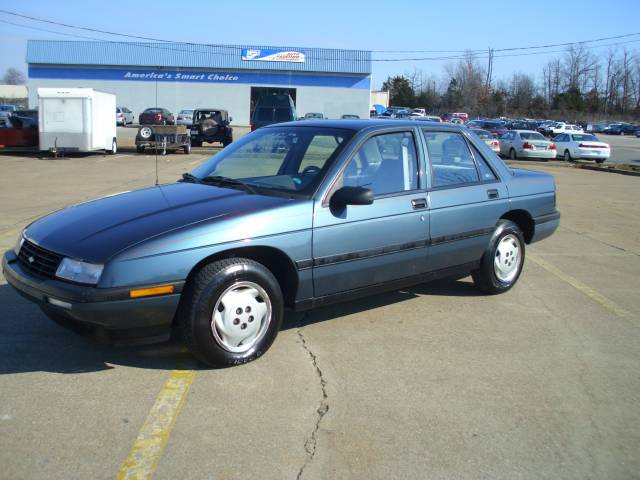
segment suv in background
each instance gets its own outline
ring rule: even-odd
[[[195,147],[202,146],[203,142],[213,143],[214,142],[221,142],[224,147],[232,143],[233,139],[232,129],[229,125],[232,119],[226,110],[214,108],[199,108],[192,111],[191,140],[191,145]]]
[[[296,112],[294,103],[290,95],[268,95],[260,98],[257,103],[251,122],[251,131],[269,125],[277,123],[292,121],[296,120]]]

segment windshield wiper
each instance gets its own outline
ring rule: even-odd
[[[182,176],[182,181],[186,181],[194,183],[203,183],[201,179],[189,173],[183,173]]]
[[[250,185],[239,180],[227,177],[221,176],[215,176],[208,176],[200,180],[205,183],[216,183],[222,186],[226,185],[232,187],[236,186],[241,188],[248,193],[255,194],[257,193],[255,189]]]

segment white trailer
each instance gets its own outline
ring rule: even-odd
[[[48,151],[54,154],[61,152],[88,152],[100,150],[105,150],[113,155],[117,151],[116,130],[116,95],[91,88],[38,88],[39,124],[39,138],[40,150]]]

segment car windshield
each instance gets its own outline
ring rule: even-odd
[[[146,109],[143,113],[162,113],[162,109],[158,108],[148,108],[150,109]]]
[[[489,132],[485,130],[476,129],[472,129],[472,130],[479,138],[484,140],[487,139],[492,139],[493,137],[493,135]]]
[[[281,194],[306,197],[312,195],[330,166],[355,132],[348,130],[328,128],[292,127],[271,127],[257,130],[227,147],[195,170],[192,174],[206,183],[208,178],[222,177],[239,181],[254,188],[258,193],[271,194]]]
[[[535,132],[520,132],[520,136],[522,139],[529,140],[545,140],[545,137],[539,133]]]
[[[599,141],[597,137],[593,135],[589,134],[573,134],[572,136],[574,141]]]

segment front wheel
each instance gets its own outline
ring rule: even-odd
[[[498,223],[487,248],[481,260],[480,268],[472,272],[472,277],[477,288],[488,294],[494,294],[506,292],[515,285],[522,271],[525,255],[525,242],[522,232],[516,223],[506,220],[502,220]]]
[[[284,305],[281,289],[275,277],[264,265],[246,258],[230,258],[211,263],[200,269],[189,282],[181,300],[178,316],[178,324],[187,347],[199,359],[211,367],[223,367],[243,364],[256,359],[266,352],[276,338],[282,324]]]
[[[512,160],[516,160],[517,158],[517,154],[514,148],[511,148],[509,152],[509,158]]]

